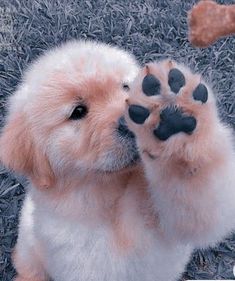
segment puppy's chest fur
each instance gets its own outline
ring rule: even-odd
[[[132,215],[136,211],[128,199],[129,208],[123,203],[123,208],[120,214],[121,225],[117,227],[104,220],[98,220],[90,221],[81,217],[77,219],[59,215],[48,206],[34,204],[33,220],[34,222],[33,234],[41,247],[45,262],[45,268],[54,281],[105,281],[103,280],[121,281],[134,280],[132,281],[172,280],[183,271],[191,250],[188,246],[176,244],[172,245],[163,242],[162,239],[153,228],[146,229],[144,218]],[[59,211],[67,213],[66,204]],[[121,239],[127,239],[129,243],[122,243]],[[75,208],[68,203],[67,209]],[[123,234],[122,227],[129,230]],[[27,206],[27,200],[23,211],[26,212]],[[86,213],[86,204],[84,203],[83,208]],[[128,229],[127,224],[132,224],[131,228]]]

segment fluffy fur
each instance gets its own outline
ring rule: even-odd
[[[194,247],[205,247],[213,245],[235,229],[235,206],[234,202],[235,196],[235,157],[232,130],[223,124],[218,117],[215,100],[211,88],[207,85],[209,95],[206,103],[194,100],[192,93],[199,83],[206,85],[201,76],[193,73],[186,67],[168,59],[157,63],[151,63],[141,71],[131,88],[131,93],[127,105],[136,104],[149,109],[151,113],[142,126],[132,122],[127,113],[126,117],[130,128],[136,135],[139,149],[145,167],[145,171],[149,184],[149,190],[154,203],[154,208],[159,220],[159,226],[167,239],[184,243],[188,243]],[[181,108],[184,114],[196,117],[197,125],[195,131],[189,135],[181,132],[172,136],[164,142],[155,137],[153,131],[159,124],[161,111],[168,106]],[[161,94],[149,97],[143,94],[141,86],[143,79],[147,73],[155,75],[161,83]],[[172,68],[177,68],[185,75],[186,83],[177,95],[171,91],[168,82],[168,73]]]
[[[211,110],[203,113],[199,105],[195,105],[195,114],[210,120],[210,130],[199,130],[199,137],[192,135],[193,143],[186,138],[182,147],[182,139],[173,138],[163,145],[158,143],[149,132],[149,128],[155,124],[153,120],[137,128],[129,122],[136,135],[150,185],[146,181],[142,164],[136,161],[137,151],[135,139],[118,134],[118,120],[123,115],[127,94],[122,84],[131,82],[137,74],[138,66],[132,56],[118,49],[100,44],[89,42],[72,42],[50,52],[43,56],[29,68],[22,83],[10,101],[9,115],[0,140],[1,159],[6,166],[29,177],[30,183],[22,211],[17,244],[14,253],[14,261],[18,274],[17,281],[45,281],[51,278],[57,281],[102,281],[106,280],[119,281],[142,281],[163,280],[174,281],[180,276],[188,259],[193,247],[216,241],[226,234],[234,223],[234,194],[233,157],[229,131],[221,125],[215,114],[214,103],[208,105]],[[70,120],[69,116],[78,104],[87,105],[88,113],[82,120]],[[138,95],[141,76],[134,81],[130,103],[134,97],[141,103],[155,104],[157,100],[148,100]],[[187,166],[189,159],[203,167],[199,174],[191,175],[190,169],[182,169],[182,164]],[[144,142],[149,152],[165,161],[151,160],[143,151]],[[197,78],[188,73],[191,84],[196,83]],[[185,162],[177,162],[173,155],[181,156]],[[164,64],[160,67],[163,73],[169,69]],[[225,177],[218,177],[218,173],[224,173]],[[223,154],[221,149],[223,143]]]

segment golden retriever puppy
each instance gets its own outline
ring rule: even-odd
[[[231,129],[227,127],[219,120],[214,97],[212,91],[199,74],[194,74],[186,67],[168,59],[157,63],[151,63],[143,68],[131,87],[130,97],[127,102],[126,119],[130,129],[135,133],[139,150],[144,164],[154,211],[157,214],[162,235],[167,240],[189,244],[195,247],[205,247],[209,245],[213,245],[235,229],[235,162],[234,141]]]
[[[10,99],[9,113],[0,140],[0,158],[6,166],[27,176],[30,181],[21,215],[18,240],[13,257],[18,274],[16,281],[45,281],[51,278],[55,281],[175,281],[183,271],[193,248],[219,239],[229,231],[234,221],[234,176],[231,172],[233,159],[229,130],[223,127],[218,120],[210,90],[208,101],[203,103],[206,94],[196,93],[196,101],[191,95],[200,79],[184,69],[186,84],[177,95],[173,93],[183,79],[173,75],[175,82],[169,84],[166,79],[170,67],[167,63],[149,68],[159,80],[160,96],[146,97],[156,89],[156,81],[148,75],[147,83],[142,82],[146,68],[132,84],[139,71],[136,61],[130,54],[116,48],[92,42],[78,42],[74,41],[48,52],[30,67],[17,91]],[[135,132],[149,182],[147,183],[138,152],[135,136],[127,127],[124,115],[129,86],[133,87],[129,103],[136,106],[129,108],[130,118],[126,117],[131,128]],[[153,135],[156,125],[160,122],[160,112],[170,104],[179,105],[170,118],[163,119],[161,127],[170,122],[170,131],[161,128]],[[190,118],[181,124],[185,113]],[[170,115],[173,107],[163,114]]]

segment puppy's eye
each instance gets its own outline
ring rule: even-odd
[[[84,105],[80,105],[76,107],[75,108],[72,113],[69,119],[73,120],[77,120],[81,119],[86,116],[86,115],[88,112],[88,110],[86,106]]]
[[[123,83],[123,85],[122,86],[125,91],[129,91],[130,89],[129,85],[127,83]]]

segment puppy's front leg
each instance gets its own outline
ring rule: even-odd
[[[33,203],[29,195],[27,195],[23,206],[21,219],[20,219],[18,239],[17,238],[17,243],[12,256],[13,262],[17,272],[17,275],[14,281],[49,281],[49,278],[44,268],[43,263],[42,249],[41,249],[37,240],[35,236],[34,229],[34,223],[35,225],[33,213],[34,208]]]
[[[208,246],[220,240],[235,228],[235,158],[230,130],[221,124],[217,115],[214,97],[209,88],[202,80],[200,76],[192,74],[188,69],[169,60],[158,63],[153,63],[144,68],[134,82],[128,103],[126,117],[129,127],[136,135],[139,148],[145,167],[146,174],[149,181],[149,190],[152,196],[155,211],[159,217],[160,227],[166,238],[192,244],[199,247]]]

